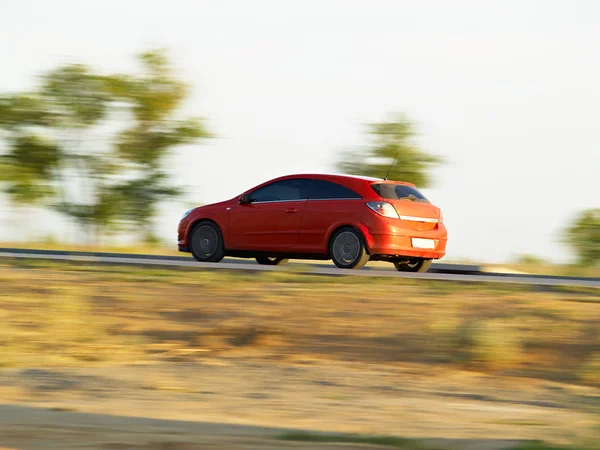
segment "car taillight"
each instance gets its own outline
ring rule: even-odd
[[[392,204],[385,202],[367,202],[366,205],[375,212],[380,215],[390,218],[399,219],[398,213],[395,209]]]

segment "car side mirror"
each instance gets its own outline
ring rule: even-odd
[[[239,204],[242,205],[248,204],[251,203],[250,198],[250,194],[248,193],[244,193],[246,194],[242,194],[239,198]]]

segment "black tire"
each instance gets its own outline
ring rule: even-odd
[[[367,252],[365,242],[362,234],[352,227],[343,227],[334,232],[330,239],[329,248],[329,254],[336,266],[343,269],[361,269],[369,260],[370,256]]]
[[[219,228],[214,222],[208,221],[201,221],[195,226],[190,234],[189,241],[189,248],[192,255],[198,262],[219,262],[224,258],[225,254],[223,239],[222,234]]]
[[[290,260],[288,259],[283,258],[279,257],[259,256],[256,259],[257,263],[261,265],[280,265],[278,266],[284,265]]]
[[[431,259],[416,258],[408,261],[394,262],[395,269],[401,272],[416,272],[423,273],[427,272],[430,267],[432,263]]]

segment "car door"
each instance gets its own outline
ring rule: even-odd
[[[308,201],[306,205],[299,239],[297,247],[298,251],[313,252],[327,251],[324,244],[326,234],[332,224],[360,216],[360,195],[346,187],[330,181],[319,179],[314,179],[311,185]]]
[[[235,250],[253,250],[278,252],[289,250],[297,244],[303,216],[309,192],[310,180],[299,178],[292,178],[276,181],[261,187],[250,193],[249,198],[249,203],[234,205],[231,210],[229,227],[230,233],[228,248]]]

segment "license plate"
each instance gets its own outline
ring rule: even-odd
[[[435,248],[435,243],[433,239],[413,238],[412,239],[412,247],[416,248],[433,249]]]

